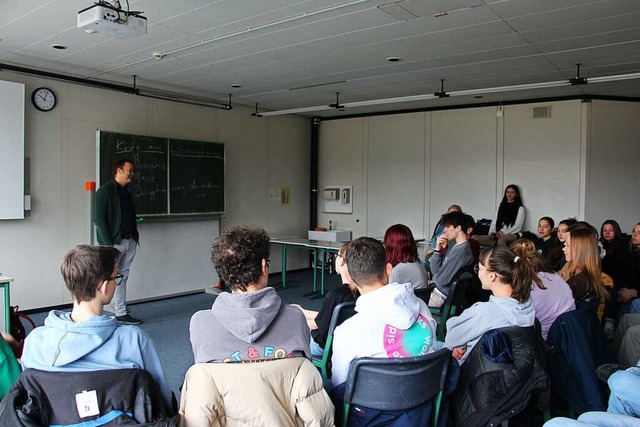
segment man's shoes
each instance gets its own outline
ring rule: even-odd
[[[605,364],[596,368],[596,374],[599,380],[606,383],[611,375],[616,372],[620,370],[626,370],[629,366],[624,366],[617,364]]]
[[[120,316],[116,316],[118,323],[128,325],[138,325],[144,322],[142,322],[142,321],[133,317],[129,314],[125,314],[127,315]]]

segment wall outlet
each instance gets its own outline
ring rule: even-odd
[[[281,189],[279,188],[272,188],[268,190],[268,200],[271,202],[281,202]]]

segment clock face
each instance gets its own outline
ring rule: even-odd
[[[47,88],[37,88],[32,94],[32,103],[38,110],[43,111],[50,111],[55,107],[56,103],[56,97],[52,90]]]

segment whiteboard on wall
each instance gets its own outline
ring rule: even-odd
[[[1,161],[0,170],[0,219],[24,219],[24,165],[25,85],[19,83],[0,81],[0,157]]]

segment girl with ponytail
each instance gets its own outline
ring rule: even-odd
[[[543,261],[537,250],[537,246],[532,241],[522,238],[517,240],[511,245],[511,249],[514,253],[528,262],[536,275],[538,280],[533,279],[535,284],[532,287],[531,297],[535,306],[535,317],[539,320],[541,327],[542,337],[546,340],[550,328],[557,317],[564,313],[575,309],[575,303],[573,297],[572,291],[568,284]]]
[[[451,318],[447,322],[447,332],[445,340],[445,346],[452,349],[454,357],[462,364],[471,350],[485,332],[494,329],[511,326],[527,327],[533,325],[535,318],[535,311],[530,296],[533,283],[539,280],[530,264],[523,258],[518,256],[506,247],[498,246],[484,250],[480,255],[480,262],[476,268],[483,289],[489,290],[493,293],[488,302],[479,302],[463,312],[460,316]]]

